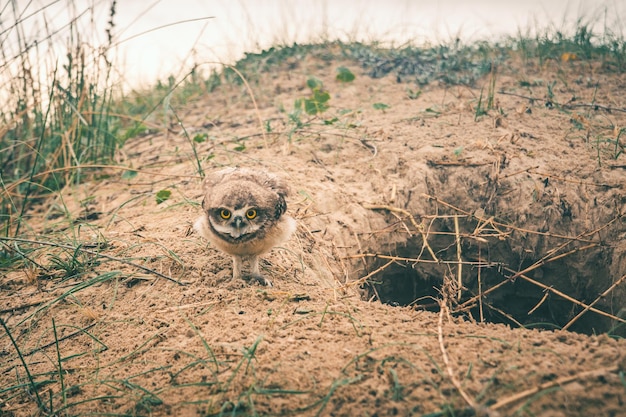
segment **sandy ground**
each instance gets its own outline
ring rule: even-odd
[[[180,126],[171,112],[160,113],[154,123],[169,127],[129,140],[120,153],[118,163],[139,170],[135,177],[110,168],[105,178],[62,191],[30,214],[35,226],[24,237],[72,245],[108,256],[79,255],[90,273],[65,280],[52,265],[51,254],[66,258],[71,251],[51,245],[32,254],[47,270],[28,269],[6,273],[0,288],[1,313],[39,389],[41,407],[15,348],[5,331],[0,338],[0,416],[38,415],[43,407],[62,415],[295,415],[326,416],[451,415],[626,416],[626,342],[622,339],[626,284],[620,281],[626,272],[625,169],[622,127],[626,126],[626,77],[582,61],[525,63],[513,59],[471,87],[432,83],[421,86],[397,82],[395,75],[374,79],[363,75],[358,63],[298,58],[249,80],[256,100],[256,108],[245,86],[225,85],[185,106],[174,109],[183,122]],[[194,144],[204,171],[235,165],[268,170],[286,178],[292,188],[287,211],[299,221],[294,238],[263,258],[261,269],[275,287],[232,280],[232,261],[190,230],[202,197],[198,164],[187,136],[207,139]],[[305,82],[310,75],[319,78],[331,96],[329,109],[320,116],[293,116],[294,100],[312,94]],[[352,83],[340,83],[334,76],[342,64],[358,75]],[[496,80],[491,108],[477,117],[477,107],[485,108],[490,82]],[[156,196],[163,189],[172,194],[158,205]],[[543,329],[519,328],[516,323],[542,325]]]

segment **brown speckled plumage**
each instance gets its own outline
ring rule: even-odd
[[[287,184],[278,176],[262,171],[243,168],[226,168],[207,175],[203,183],[204,198],[202,203],[203,213],[195,222],[194,229],[222,251],[233,256],[233,278],[242,278],[242,262],[245,257],[251,261],[251,277],[271,286],[271,283],[260,275],[258,263],[259,256],[270,251],[274,247],[286,241],[296,228],[295,220],[286,214],[287,205],[285,199],[289,191]]]

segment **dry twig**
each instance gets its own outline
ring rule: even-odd
[[[534,97],[510,92],[502,91],[497,92],[503,95],[508,95],[526,99],[531,102],[536,101],[548,102],[549,100],[552,104],[562,108],[573,108],[580,107],[591,108],[595,110],[603,110],[609,112],[626,112],[626,108],[619,108],[606,106],[594,103],[567,103],[563,104],[550,100],[544,98]]]
[[[439,299],[438,303],[440,308],[438,322],[438,339],[440,351],[441,352],[446,371],[451,382],[464,400],[474,412],[477,415],[491,416],[495,417],[498,414],[488,408],[480,406],[463,388],[461,383],[456,376],[456,375],[446,349],[443,334],[443,321],[444,315],[449,317],[450,315],[447,304],[450,298],[448,293],[452,293],[454,284],[451,284],[452,281],[448,280],[448,284],[444,283],[444,287],[442,291],[443,299]],[[444,282],[446,279],[444,276]]]
[[[502,399],[489,407],[493,410],[497,410],[505,407],[543,391],[550,388],[570,383],[574,381],[589,377],[604,375],[608,373],[615,372],[618,370],[618,366],[600,369],[595,369],[570,376],[559,378],[555,380],[544,383],[540,385],[521,392],[507,398]]]
[[[457,378],[450,362],[445,345],[443,337],[443,318],[448,311],[445,300],[440,300],[439,304],[440,308],[438,326],[438,340],[440,349],[449,379],[462,397],[472,409],[476,410],[478,409],[478,405],[464,390],[460,382]]]
[[[600,300],[605,297],[620,284],[626,279],[626,275],[624,275],[616,281],[593,301],[580,312],[566,324],[561,330],[566,330],[576,321],[583,315],[588,311],[592,309],[593,305],[594,305]],[[626,320],[621,321],[626,323]]]
[[[461,241],[459,233],[459,225],[458,216],[454,216],[455,233],[456,237],[455,242],[456,240],[456,245],[457,263],[458,261],[457,270],[457,301],[460,301],[462,296],[462,290],[463,286],[462,279],[462,268],[463,264],[461,254]]]
[[[339,287],[338,289],[344,289],[349,287],[358,286],[364,284],[368,279],[384,270],[396,261],[392,259],[388,262],[382,266],[355,281],[348,282]]]
[[[432,249],[428,243],[428,239],[427,235],[424,231],[422,226],[418,224],[411,213],[403,209],[387,205],[383,205],[363,204],[364,208],[372,210],[386,210],[392,212],[399,213],[407,217],[410,221],[414,228],[420,233],[422,237],[423,243],[422,249],[425,247],[429,252],[433,260],[438,262],[439,261],[437,257]]]
[[[595,240],[585,239],[581,237],[574,237],[565,235],[561,235],[547,232],[543,232],[526,229],[503,223],[491,220],[491,224],[508,229],[524,233],[555,238],[564,239],[571,241],[577,241],[585,243],[595,243],[599,244],[600,242]],[[426,194],[422,194],[424,197],[434,201],[439,204],[441,204],[455,211],[464,215],[473,217],[480,221],[487,221],[489,220],[476,215],[453,205],[433,196]],[[609,226],[621,218],[618,216],[599,228],[580,235],[581,236],[591,236]]]

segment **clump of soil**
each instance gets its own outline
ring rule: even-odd
[[[78,414],[87,412],[132,415],[474,415],[626,415],[624,304],[626,297],[626,232],[622,125],[626,127],[625,76],[607,71],[599,64],[578,61],[537,63],[510,60],[468,87],[434,82],[422,86],[400,83],[394,73],[375,79],[363,75],[355,61],[320,60],[313,54],[293,58],[250,80],[254,103],[245,85],[226,84],[178,111],[183,124],[128,141],[118,162],[139,171],[133,176],[111,170],[109,178],[67,189],[29,216],[35,234],[46,229],[52,242],[74,242],[89,250],[78,259],[94,271],[79,278],[55,276],[50,255],[64,259],[72,253],[54,244],[31,254],[50,271],[24,270],[10,272],[2,281],[2,317],[16,343],[5,335],[0,340],[1,414],[33,415],[37,409]],[[293,188],[287,208],[298,221],[297,235],[263,259],[262,270],[276,286],[269,288],[231,279],[231,261],[189,230],[200,209],[201,181],[192,143],[204,170],[236,165],[269,170],[287,178]],[[331,97],[328,110],[313,117],[294,107],[295,100],[312,95],[305,81],[315,75]],[[334,76],[341,65],[358,75],[353,82],[339,82]],[[36,385],[38,397],[24,369],[25,362]],[[519,323],[545,329],[520,328]]]

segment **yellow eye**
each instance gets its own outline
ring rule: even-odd
[[[246,213],[246,217],[249,219],[254,219],[257,215],[257,211],[253,209],[249,209]]]
[[[220,216],[224,219],[227,220],[231,217],[231,213],[230,211],[226,209],[222,209],[220,212]]]

